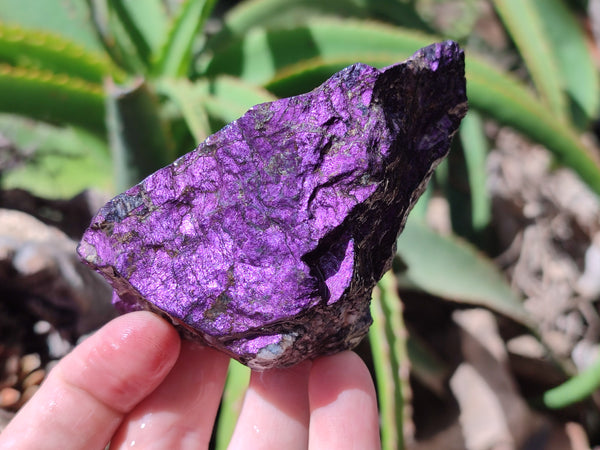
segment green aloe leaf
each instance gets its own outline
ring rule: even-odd
[[[89,187],[94,187],[109,193],[114,192],[110,155],[105,141],[94,134],[72,127],[59,127],[7,114],[0,114],[0,133],[15,145],[16,156],[22,159],[25,163],[6,170],[1,174],[0,181],[1,188],[22,188],[42,197],[61,198],[70,197]]]
[[[161,80],[155,85],[158,93],[167,97],[176,105],[184,119],[194,139],[198,143],[204,141],[211,131],[208,115],[202,101],[202,93],[198,86],[186,79],[173,79],[170,78]]]
[[[252,0],[240,3],[229,11],[224,20],[224,26],[231,34],[239,36],[254,27],[281,28],[307,23],[316,18],[321,18],[325,16],[351,18],[370,18],[387,21],[396,25],[415,28],[428,28],[415,11],[415,7],[408,2],[393,0],[370,0],[366,1],[356,0],[332,0],[325,2],[318,0]]]
[[[442,298],[457,302],[488,307],[526,325],[531,326],[528,316],[519,297],[513,292],[505,279],[493,263],[470,244],[454,236],[443,236],[436,233],[421,222],[409,219],[397,243],[397,252],[408,269],[399,276],[399,283],[406,288],[419,289]]]
[[[409,2],[394,0],[330,0],[326,1],[318,0],[251,0],[242,2],[229,10],[225,16],[222,30],[210,40],[209,48],[216,50],[233,39],[242,36],[254,28],[288,28],[309,23],[316,19],[327,17],[349,18],[362,19],[369,18],[410,28],[425,30],[430,29],[416,12],[415,7]]]
[[[152,53],[149,43],[139,26],[140,21],[136,20],[141,18],[134,16],[135,8],[135,3],[121,0],[107,0],[108,11],[113,21],[112,29],[119,27],[120,32],[115,34],[115,38],[125,42],[120,43],[120,47],[131,46],[130,55],[139,59],[145,66],[149,66]],[[141,2],[136,2],[138,5],[138,13],[140,11],[139,6]],[[118,25],[114,22],[119,21]]]
[[[572,168],[588,185],[591,189],[600,195],[600,162],[582,142],[576,131],[570,126],[560,120],[524,86],[509,76],[502,73],[475,57],[467,57],[467,92],[471,107],[487,114],[502,123],[513,127],[552,151],[560,162]]]
[[[169,17],[167,13],[167,9],[161,0],[130,1],[126,0],[109,0],[108,4],[115,12],[135,46],[139,55],[140,55],[148,66],[152,57],[160,48],[164,40],[168,29]]]
[[[562,0],[532,0],[532,7],[535,8],[543,24],[545,33],[555,54],[556,59],[563,86],[571,102],[571,107],[573,118],[581,123],[582,128],[588,125],[590,120],[596,117],[599,111],[600,103],[600,85],[599,74],[589,48],[584,30],[567,6]]]
[[[268,31],[261,29],[251,31],[242,39],[231,44],[211,60],[206,69],[208,74],[226,73],[239,76],[250,82],[261,84],[278,96],[295,95],[312,89],[338,70],[357,61],[381,67],[403,60],[419,48],[441,40],[437,37],[363,22],[322,20],[295,29]],[[600,194],[600,163],[583,144],[575,129],[560,119],[524,85],[513,78],[489,65],[472,53],[467,53],[466,58],[467,90],[471,108],[486,114],[506,125],[513,127],[551,150],[560,162],[572,168],[595,192]]]
[[[395,277],[392,272],[387,272],[380,281],[372,293],[371,312],[373,319],[373,324],[369,332],[369,337],[375,370],[381,421],[382,449],[404,449],[403,435],[407,412],[405,401],[410,391],[408,380],[406,339],[407,333],[404,325],[402,313],[402,303],[398,293],[398,289]]]
[[[204,99],[204,104],[208,112],[210,117],[225,124],[237,119],[245,113],[251,106],[262,103],[276,100],[274,95],[262,88],[232,77],[222,76],[211,80],[205,85],[207,90],[207,95]]]
[[[553,113],[562,119],[566,119],[568,110],[566,98],[563,91],[563,85],[559,70],[558,62],[540,16],[533,4],[532,0],[493,0],[494,5],[521,54],[538,91]],[[546,8],[549,2],[544,2]]]
[[[581,372],[560,385],[545,392],[542,397],[542,402],[545,407],[552,409],[559,409],[564,408],[572,404],[583,400],[590,396],[600,388],[600,355],[597,355],[593,364]]]
[[[73,78],[63,74],[57,74],[47,71],[34,70],[4,65],[0,65],[0,111],[18,114],[54,123],[69,124],[82,127],[102,135],[105,131],[104,118],[104,94],[101,85],[90,83],[78,78]]]
[[[467,170],[470,191],[471,203],[471,219],[473,230],[481,230],[488,226],[491,220],[491,199],[487,190],[486,161],[488,150],[488,144],[483,127],[483,121],[480,115],[472,109],[463,120],[461,124],[459,137],[463,148]]]
[[[116,186],[118,191],[124,191],[158,169],[172,162],[174,158],[174,146],[166,129],[166,125],[160,117],[157,99],[146,83],[139,79],[127,86],[117,86],[108,80],[106,90],[107,127],[114,165]]]
[[[204,24],[211,12],[217,0],[185,0],[180,8],[177,16],[173,22],[170,29],[153,66],[153,73],[157,75],[178,77],[176,76],[185,76],[190,68],[191,57],[192,53],[192,46],[199,30],[201,30]]]
[[[198,143],[203,141],[209,133],[213,133],[226,124],[237,119],[247,111],[251,106],[261,103],[275,100],[274,96],[267,91],[263,89],[229,76],[222,76],[211,80],[205,79],[194,82],[180,79],[176,80],[168,78],[159,79],[156,84],[157,91],[162,95],[169,97],[178,107],[187,123],[194,137]]]
[[[90,18],[89,22],[93,25],[100,44],[105,52],[112,60],[118,66],[128,71],[135,70],[135,66],[142,67],[142,61],[135,57],[131,58],[127,54],[127,49],[123,47],[121,42],[126,39],[126,34],[118,20],[115,13],[108,7],[108,0],[87,0]],[[120,33],[122,37],[115,36]]]
[[[87,2],[80,0],[0,0],[0,22],[11,25],[18,25],[26,28],[55,33],[79,44],[89,50],[96,51],[102,51],[102,46],[92,23],[89,19],[90,13]]]
[[[216,450],[223,450],[227,449],[235,428],[236,423],[240,413],[246,389],[248,385],[251,373],[249,368],[232,359],[229,367],[216,428]]]
[[[135,74],[143,74],[147,72],[151,55],[151,51],[148,45],[133,19],[129,14],[129,10],[125,8],[119,0],[88,0],[92,20],[104,49],[111,57],[113,61],[128,72]]]
[[[0,61],[11,65],[34,69],[45,70],[57,73],[64,73],[71,77],[77,77],[93,83],[101,83],[104,77],[110,74],[118,78],[123,76],[102,53],[91,51],[57,34],[27,29],[17,26],[13,26],[0,23]]]
[[[435,42],[438,38],[381,24],[351,20],[345,21],[329,19],[331,20],[316,20],[296,28],[272,30],[254,29],[218,52],[207,64],[205,75],[225,74],[236,75],[248,81],[259,84],[265,84],[272,80],[282,70],[294,71],[294,65],[303,63],[310,60],[320,60],[330,62],[338,60],[342,64],[348,61],[368,63],[372,62],[397,61],[400,55],[409,56],[420,47]]]
[[[349,54],[329,57],[326,59],[318,57],[310,59],[287,66],[273,74],[273,77],[264,83],[264,87],[279,97],[283,97],[300,94],[313,89],[327,79],[333,74],[348,66],[358,61],[376,67],[384,67],[390,64],[391,61],[398,62],[410,56],[414,52],[409,51],[390,55],[357,54],[351,55]]]

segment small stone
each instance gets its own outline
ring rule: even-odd
[[[56,330],[52,330],[47,336],[46,340],[48,347],[50,357],[57,359],[64,357],[73,347],[71,343],[67,340]]]
[[[45,369],[39,369],[30,373],[22,382],[22,389],[26,389],[32,386],[39,385],[41,384],[45,377],[46,373]]]
[[[369,305],[372,288],[390,266],[398,234],[438,163],[448,154],[451,139],[467,109],[463,54],[457,44],[449,41],[423,48],[407,61],[381,70],[359,63],[346,68],[309,93],[252,107],[246,114],[207,139],[194,150],[107,203],[95,217],[77,249],[83,261],[100,272],[114,287],[113,301],[121,311],[149,309],[169,318],[184,334],[221,350],[254,369],[289,366],[305,359],[354,347],[366,334],[371,322]]]
[[[0,389],[0,408],[10,408],[16,405],[19,401],[21,397],[21,393],[17,389],[10,387],[7,387]]]
[[[41,335],[45,335],[49,333],[52,329],[52,325],[48,322],[44,320],[41,320],[35,323],[33,328],[35,333]]]
[[[41,368],[41,359],[38,353],[32,353],[22,356],[20,360],[20,372],[22,378],[26,376],[37,369]]]

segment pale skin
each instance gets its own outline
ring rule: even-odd
[[[181,340],[172,326],[157,316],[147,312],[134,312],[113,320],[77,347],[54,368],[33,398],[25,405],[0,435],[0,449],[103,449],[110,442],[111,448],[124,449],[200,449],[207,448],[221,396],[229,360],[224,354],[191,342]],[[366,366],[355,353],[347,351],[336,355],[324,357],[289,368],[252,373],[250,382],[229,449],[380,449],[377,408],[374,385]]]

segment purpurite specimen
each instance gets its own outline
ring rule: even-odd
[[[410,60],[381,70],[360,63],[347,67],[307,94],[254,106],[244,116],[220,130],[192,151],[107,203],[96,215],[77,250],[84,261],[104,275],[114,288],[116,306],[123,311],[149,309],[170,318],[182,333],[221,350],[254,369],[289,366],[302,360],[354,347],[367,332],[371,321],[369,306],[372,288],[390,265],[399,231],[437,164],[447,154],[452,137],[467,109],[464,73],[464,55],[455,42],[444,42],[421,49]]]

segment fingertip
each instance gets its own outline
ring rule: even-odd
[[[155,314],[145,311],[138,311],[121,316],[108,323],[95,334],[85,341],[56,368],[60,370],[60,376],[68,383],[90,393],[99,401],[110,406],[120,413],[128,412],[137,403],[154,389],[164,379],[175,363],[179,354],[181,341],[174,327]]]
[[[218,410],[229,363],[229,357],[221,352],[194,342],[183,341],[178,360],[163,382],[129,413],[111,440],[111,448],[124,448],[134,441],[136,448],[208,448],[215,419]]]
[[[309,408],[307,392],[309,372],[311,366],[310,362],[306,361],[291,367],[280,369],[271,369],[261,372],[252,372],[248,388],[245,395],[241,412],[228,448],[232,449],[263,448],[306,449],[308,442]]]
[[[351,448],[380,448],[379,421],[375,387],[367,367],[358,355],[349,350],[341,353],[320,358],[314,361],[309,378],[310,426],[310,437],[309,448],[346,449],[351,442]]]
[[[340,353],[320,358],[314,361],[310,375],[309,382],[309,392],[311,396],[311,407],[318,408],[329,404],[335,401],[338,395],[342,392],[349,389],[357,389],[370,396],[375,396],[375,391],[371,376],[366,366],[360,357],[355,353],[351,351],[345,351]]]

